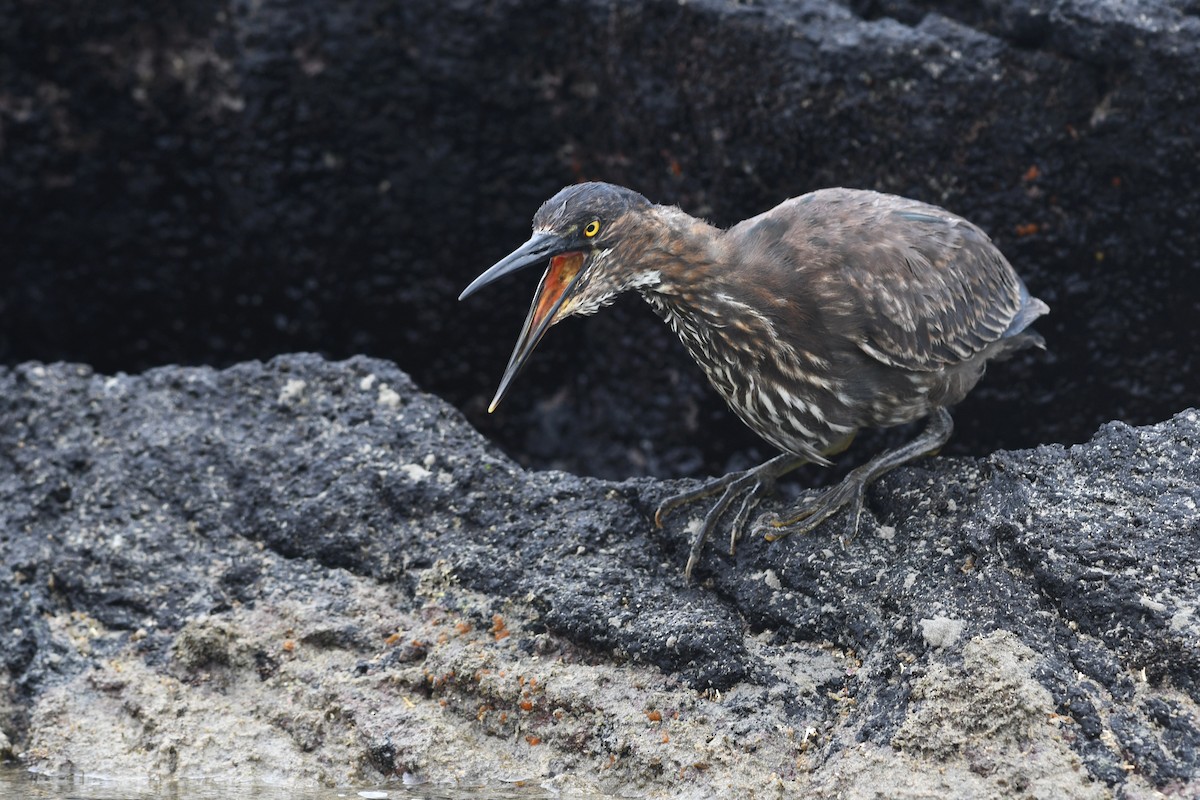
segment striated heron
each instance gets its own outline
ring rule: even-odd
[[[1002,254],[977,226],[939,207],[888,194],[839,188],[819,190],[785,202],[724,231],[674,208],[654,204],[635,191],[605,183],[585,183],[564,188],[537,211],[530,240],[483,273],[463,291],[460,300],[513,271],[549,262],[489,411],[494,410],[548,328],[568,316],[592,314],[626,290],[636,290],[668,324],[736,415],[782,453],[753,469],[732,473],[660,503],[655,524],[680,505],[719,494],[693,539],[685,573],[689,580],[705,542],[734,502],[741,499],[730,526],[731,554],[753,509],[779,477],[807,462],[829,465],[862,428],[895,426],[928,417],[926,429],[907,444],[881,453],[788,515],[763,517],[756,524],[770,539],[811,530],[848,504],[857,524],[866,487],[892,468],[937,451],[950,437],[954,423],[947,409],[962,400],[983,375],[987,362],[1028,346],[1044,346],[1040,336],[1026,327],[1050,309],[1030,293]]]

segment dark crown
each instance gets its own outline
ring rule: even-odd
[[[632,208],[652,205],[644,196],[630,189],[602,182],[589,182],[566,187],[545,202],[534,216],[534,227],[540,229],[556,229],[572,223],[585,224],[594,219],[609,221],[618,218]]]

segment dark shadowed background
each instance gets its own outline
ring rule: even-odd
[[[1053,313],[1038,324],[1049,349],[998,366],[958,411],[957,454],[1085,439],[1107,419],[1145,424],[1195,404],[1200,220],[1200,4],[1190,0],[1112,6],[1093,2],[944,2],[501,0],[482,2],[427,0],[111,2],[0,0],[0,361],[83,361],[107,373],[171,363],[224,365],[294,351],[317,351],[336,358],[362,353],[394,360],[425,388],[446,397],[523,464],[605,476],[712,474],[769,454],[726,410],[666,328],[636,299],[554,330],[497,414],[485,412],[532,293],[536,275],[511,280],[461,305],[455,297],[473,276],[523,241],[536,206],[563,185],[588,178],[616,182],[725,226],[813,188],[835,185],[875,188],[938,203],[984,226]]]

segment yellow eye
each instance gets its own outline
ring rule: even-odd
[[[599,221],[593,220],[584,227],[584,235],[589,238],[593,238],[599,233],[600,227]]]

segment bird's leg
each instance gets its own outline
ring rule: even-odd
[[[822,491],[816,498],[801,507],[791,516],[766,515],[755,524],[755,531],[763,530],[769,542],[796,533],[805,533],[813,530],[844,506],[850,504],[854,512],[854,530],[857,531],[858,521],[862,511],[865,489],[890,470],[921,457],[934,454],[948,441],[953,429],[953,421],[947,409],[939,408],[933,411],[923,432],[907,444],[880,454],[852,471],[839,483]]]
[[[791,454],[781,454],[754,468],[733,473],[706,483],[695,489],[675,495],[664,500],[655,512],[655,525],[661,528],[666,515],[680,506],[721,492],[720,497],[706,515],[700,529],[693,538],[685,571],[685,579],[690,580],[692,570],[698,561],[704,545],[716,528],[721,518],[735,499],[741,494],[742,502],[734,517],[730,535],[730,555],[734,554],[736,546],[751,512],[764,495],[772,491],[778,478],[807,462],[805,458]]]

